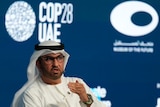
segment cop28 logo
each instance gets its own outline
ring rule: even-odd
[[[155,9],[150,5],[144,2],[140,1],[128,1],[124,2],[116,6],[112,11],[110,16],[110,20],[113,27],[119,32],[125,35],[135,37],[143,36],[150,33],[157,27],[159,20],[158,14],[157,13]],[[149,14],[150,16],[151,14],[152,19],[150,23],[146,25],[142,26],[137,25],[133,23],[131,19],[134,14],[138,12],[144,12]]]
[[[39,5],[39,11],[37,12],[39,15],[39,17],[37,17],[39,19],[38,26],[38,39],[41,43],[42,42],[46,40],[53,40],[59,42],[61,42],[60,38],[58,38],[61,34],[61,26],[65,24],[71,24],[73,21],[73,4],[71,3],[65,3],[53,2],[49,2],[41,1]],[[15,2],[11,4],[7,11],[5,15],[5,26],[7,31],[9,35],[14,40],[18,42],[23,42],[27,40],[32,36],[34,32],[36,27],[36,14],[31,6],[31,5],[24,1],[15,1]]]
[[[7,31],[12,38],[16,41],[20,42],[28,40],[32,35],[34,31],[36,24],[36,16],[31,6],[27,2],[23,1],[15,1],[8,9],[5,16],[5,26]]]

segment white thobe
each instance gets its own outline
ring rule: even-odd
[[[93,94],[90,89],[82,79],[74,77],[66,77],[62,76],[62,81],[60,84],[54,85],[50,85],[43,82],[40,77],[30,86],[25,90],[21,97],[21,99],[19,103],[18,107],[88,107],[81,101],[80,100],[79,96],[75,93],[71,92],[67,85],[68,85],[69,82],[74,82],[77,80],[81,83],[83,83],[85,87],[87,93],[91,94],[93,98],[94,102],[92,103],[91,107],[106,107],[104,103],[100,102]]]

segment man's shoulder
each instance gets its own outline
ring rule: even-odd
[[[41,85],[40,87],[40,82],[38,80],[34,81],[30,86],[28,86],[24,92],[25,93],[32,93],[39,92],[41,88],[40,89]]]

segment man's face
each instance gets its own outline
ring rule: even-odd
[[[57,54],[52,53],[50,54],[46,54],[48,55],[41,56],[37,62],[37,66],[40,72],[42,77],[50,79],[55,80],[59,79],[63,73],[64,69],[64,56],[60,53],[55,53]]]

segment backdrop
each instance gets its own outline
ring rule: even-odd
[[[10,0],[6,0],[0,3],[0,26],[1,31],[0,42],[0,67],[1,71],[0,80],[0,101],[1,107],[9,107],[16,91],[23,86],[23,84],[27,81],[26,72],[30,57],[33,53],[35,44],[50,39],[64,43],[66,51],[71,55],[65,73],[66,76],[75,76],[83,78],[86,83],[90,86],[92,90],[99,100],[103,101],[106,105],[106,107],[160,107],[160,103],[159,99],[160,95],[160,68],[159,66],[160,62],[159,58],[160,52],[160,37],[159,14],[160,0],[128,0],[130,1],[122,0],[48,0],[44,1],[38,0],[35,1],[31,0],[20,1]]]

